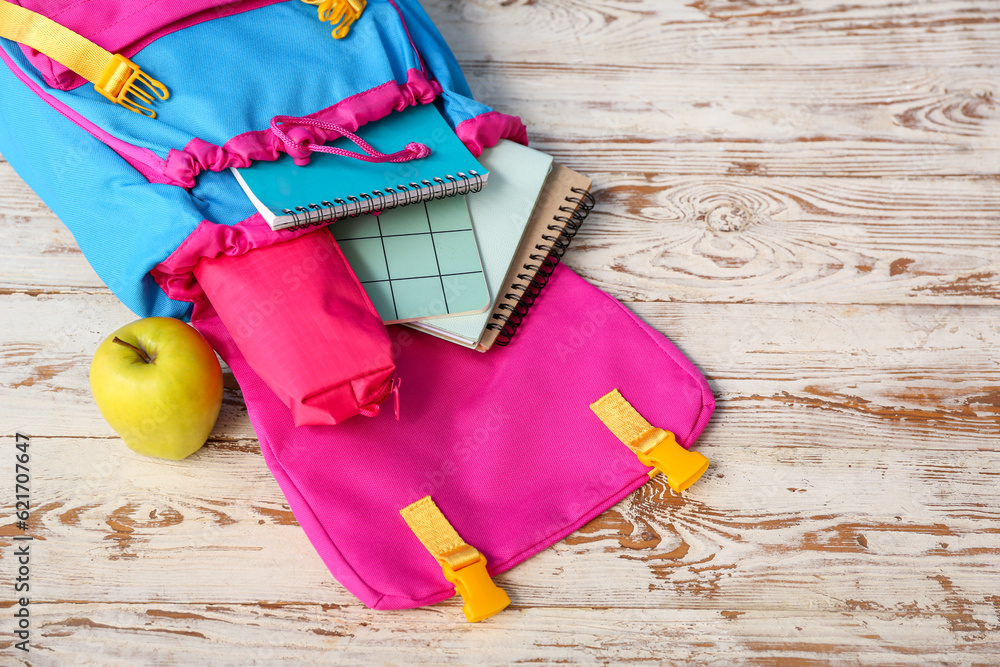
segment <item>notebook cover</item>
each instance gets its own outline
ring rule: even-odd
[[[555,162],[537,203],[523,240],[503,282],[504,292],[494,298],[494,307],[488,317],[488,323],[496,321],[494,317],[505,315],[504,305],[516,306],[523,291],[510,288],[514,284],[525,285],[531,281],[538,272],[541,263],[530,256],[544,254],[536,246],[551,246],[551,242],[543,237],[557,237],[567,225],[573,211],[577,210],[577,205],[567,202],[567,198],[578,197],[573,192],[573,188],[589,191],[592,184],[591,179]],[[486,328],[476,348],[482,352],[489,350],[500,333],[500,329]],[[562,210],[569,207],[570,211]]]
[[[365,215],[341,220],[328,227],[385,324],[408,322],[417,319],[486,312],[492,305],[465,196],[456,196],[392,209],[377,215]]]
[[[283,210],[351,197],[357,198],[370,193],[425,180],[431,181],[474,171],[485,177],[488,170],[473,157],[433,104],[412,106],[362,126],[356,133],[378,151],[392,153],[402,149],[410,142],[424,143],[432,150],[428,157],[400,163],[371,163],[346,157],[319,152],[312,153],[309,166],[297,167],[289,154],[282,154],[276,161],[259,161],[246,168],[232,168],[233,172],[266,221],[274,228],[276,217],[286,215]],[[351,141],[342,137],[327,145],[360,154],[360,149]]]
[[[490,187],[468,198],[469,209],[481,253],[483,267],[493,302],[479,314],[440,319],[433,322],[413,322],[412,327],[470,348],[476,347],[488,323],[491,309],[503,295],[505,287],[504,279],[523,238],[524,233],[553,163],[552,156],[508,140],[501,140],[497,145],[484,151],[479,160],[490,170]]]

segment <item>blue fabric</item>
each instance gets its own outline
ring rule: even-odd
[[[435,102],[454,130],[461,122],[491,111],[491,108],[467,97],[444,90]]]
[[[491,108],[474,100],[468,83],[456,59],[439,31],[417,0],[395,0],[405,22],[411,39],[433,77],[439,81],[444,89],[436,104],[453,129],[462,122],[492,110]]]
[[[203,217],[189,193],[175,186],[152,185],[116,153],[50,107],[17,79],[6,66],[0,65],[0,150],[13,167],[68,227],[88,260],[105,284],[138,316],[187,316],[191,304],[169,300],[147,272],[164,258],[163,249],[178,246]]]
[[[154,122],[117,105],[111,105],[89,84],[70,91],[50,90],[55,97],[113,135],[129,143],[151,149],[164,159],[171,148],[181,150],[194,136],[219,146],[240,133],[266,129],[274,115],[305,116],[390,80],[405,83],[408,70],[420,67],[397,13],[388,0],[373,0],[345,39],[333,40],[329,25],[317,20],[315,7],[295,0],[201,23],[167,35],[149,45],[131,58],[170,89],[170,100],[156,105],[158,117]],[[3,47],[24,72],[45,88],[42,77],[14,44],[6,40]]]
[[[452,91],[468,98],[472,98],[471,90],[457,61],[443,37],[417,0],[394,0],[404,20],[413,44],[422,57],[427,68],[442,85],[444,89]]]
[[[117,105],[111,105],[89,84],[70,91],[50,90],[51,94],[114,136],[137,146],[148,148],[164,159],[171,148],[180,150],[194,137],[219,145],[244,132],[266,129],[274,115],[305,116],[390,80],[405,84],[409,70],[421,68],[407,35],[407,26],[416,47],[422,49],[427,66],[444,88],[470,98],[469,88],[454,58],[422,8],[414,1],[396,3],[408,24],[404,27],[395,8],[386,0],[373,0],[345,39],[333,40],[328,25],[317,20],[315,7],[293,0],[194,25],[156,40],[132,58],[170,88],[170,101],[156,105],[158,118],[152,122]],[[46,89],[43,79],[15,44],[0,39],[0,43],[22,71]],[[482,105],[471,108],[456,107],[457,117],[448,119],[454,127]]]
[[[345,40],[333,40],[330,26],[317,20],[315,7],[293,0],[191,26],[156,40],[132,58],[171,89],[171,99],[157,105],[158,118],[152,121],[106,101],[89,84],[70,91],[51,90],[14,42],[0,39],[0,45],[22,71],[46,91],[112,135],[165,158],[171,149],[181,149],[194,137],[219,145],[244,132],[266,129],[274,115],[305,116],[391,80],[404,84],[408,71],[422,66],[412,47],[417,47],[429,72],[445,89],[437,103],[451,126],[491,110],[473,100],[461,68],[417,0],[396,0],[397,9],[387,0],[372,0]],[[131,310],[141,317],[157,315],[183,316],[190,304],[169,300],[147,272],[169,256],[203,219],[230,226],[255,214],[255,210],[230,172],[202,172],[192,190],[152,184],[104,144],[47,105],[0,63],[0,150],[16,170],[66,224],[99,276]]]

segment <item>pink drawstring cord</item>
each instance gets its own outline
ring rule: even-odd
[[[340,126],[330,123],[313,119],[284,116],[277,116],[271,119],[270,127],[275,136],[284,143],[286,150],[292,157],[295,164],[302,167],[308,164],[312,152],[322,152],[351,158],[373,163],[398,163],[426,157],[431,153],[430,148],[422,143],[409,142],[403,150],[390,154],[385,154],[376,150],[359,136]],[[295,140],[278,127],[279,122],[291,127],[290,133],[294,133],[295,126],[310,126],[333,132],[353,142],[366,153],[362,154],[342,149]]]
[[[400,415],[399,388],[401,384],[401,379],[397,374],[391,382],[389,392],[386,396],[393,395],[395,419],[399,422]],[[381,405],[377,403],[371,405],[365,406],[359,408],[359,414],[366,417],[374,417],[379,414]]]
[[[394,398],[394,408],[396,421],[399,421],[400,417],[400,411],[399,390],[401,383],[401,378],[397,375],[393,381],[391,391]]]

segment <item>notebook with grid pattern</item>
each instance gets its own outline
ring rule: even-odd
[[[331,225],[330,229],[383,321],[387,324],[483,312],[492,305],[469,212],[464,195],[387,210],[378,215],[366,215],[342,220]]]

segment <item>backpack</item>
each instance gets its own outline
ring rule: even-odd
[[[298,0],[189,0],[142,5],[108,0],[61,5],[47,0],[20,0],[18,5],[0,1],[0,35],[35,41],[39,24],[62,36],[53,59],[28,45],[0,39],[0,152],[71,230],[88,260],[110,289],[138,316],[171,316],[191,321],[227,363],[240,385],[263,455],[303,529],[335,578],[371,609],[400,609],[432,604],[460,593],[468,621],[487,619],[510,602],[492,578],[560,540],[660,473],[680,493],[706,470],[708,460],[689,449],[715,410],[712,392],[698,369],[661,334],[557,260],[567,241],[558,237],[546,251],[531,310],[509,345],[481,353],[403,327],[382,325],[327,227],[272,231],[227,169],[293,152],[305,163],[310,149],[410,105],[434,104],[475,157],[504,139],[528,144],[524,123],[475,101],[454,57],[417,0],[326,1],[318,9]],[[309,279],[275,293],[273,276],[306,265]],[[321,363],[300,343],[321,347],[331,340],[345,349],[339,360]],[[594,203],[582,191],[566,210],[578,220]],[[395,414],[377,409],[392,395]],[[377,147],[386,154],[406,149],[401,145]]]

